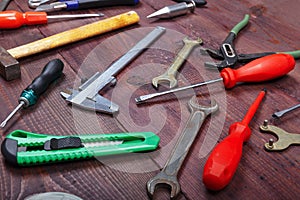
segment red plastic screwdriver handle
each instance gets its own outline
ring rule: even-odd
[[[251,134],[251,131],[248,125],[254,115],[262,100],[265,94],[265,91],[262,91],[258,96],[255,101],[249,109],[247,113],[242,122],[237,122],[231,125],[229,129],[229,135],[221,142],[216,146],[210,155],[204,167],[203,176],[203,182],[206,187],[211,190],[217,191],[222,189],[229,184],[237,168],[240,161],[242,155],[242,151],[243,143],[249,139]]]
[[[4,11],[0,12],[0,29],[7,29],[18,28],[24,25],[28,25],[43,24],[47,23],[47,13],[45,12],[27,12],[23,13],[15,11]]]
[[[294,69],[295,63],[293,56],[286,54],[273,54],[254,60],[243,66],[238,69],[234,70],[230,68],[226,68],[222,70],[220,74],[223,79],[224,84],[225,88],[231,88],[235,86],[239,82],[258,82],[271,80],[285,75]]]

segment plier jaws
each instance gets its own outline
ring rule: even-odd
[[[208,55],[212,58],[217,60],[221,60],[222,61],[218,63],[210,62],[205,62],[205,67],[210,68],[219,69],[220,71],[224,68],[228,67],[232,68],[238,63],[246,63],[251,61],[268,55],[280,53],[283,53],[292,55],[295,59],[300,58],[300,50],[293,51],[289,52],[265,52],[261,53],[245,54],[238,54],[236,51],[233,43],[236,38],[238,33],[248,24],[250,17],[247,13],[243,20],[238,23],[230,32],[224,41],[223,41],[218,50],[215,50],[207,48],[203,48],[200,50],[200,54],[205,55],[209,54]]]

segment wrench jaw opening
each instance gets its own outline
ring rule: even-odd
[[[206,105],[201,105],[197,103],[197,97],[195,96],[193,96],[189,101],[188,105],[191,112],[197,112],[195,111],[199,110],[203,111],[206,115],[207,116],[212,113],[216,112],[217,111],[219,107],[216,101],[214,100],[216,99],[211,99],[211,105],[205,106]]]
[[[180,185],[176,177],[177,176],[169,176],[163,172],[161,172],[147,182],[147,189],[149,197],[152,198],[154,194],[156,187],[161,187],[168,186],[169,189],[170,187],[170,198],[173,199],[176,197],[177,197],[181,190]]]
[[[169,88],[173,88],[177,86],[177,81],[175,77],[175,76],[172,75],[167,73],[165,73],[161,75],[152,79],[152,83],[155,88],[159,87],[158,86],[158,84],[165,83],[169,82]]]

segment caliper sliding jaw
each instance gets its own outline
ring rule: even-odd
[[[158,26],[141,40],[132,48],[125,54],[119,59],[115,62],[105,71],[102,74],[98,72],[96,73],[76,90],[74,89],[68,89],[67,91],[61,92],[62,97],[67,101],[72,104],[88,110],[92,110],[109,114],[113,114],[119,111],[119,106],[109,100],[98,94],[98,92],[106,86],[116,81],[114,76],[124,68],[128,64],[139,55],[155,41],[164,33],[166,29]]]

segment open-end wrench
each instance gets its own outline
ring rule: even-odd
[[[162,82],[166,82],[169,81],[170,83],[170,88],[173,88],[178,85],[177,84],[176,75],[178,70],[188,57],[192,51],[194,47],[202,43],[202,41],[199,37],[197,40],[191,40],[186,37],[186,38],[183,39],[184,45],[184,46],[177,55],[174,62],[173,63],[167,70],[165,73],[159,76],[152,79],[152,84],[156,87],[158,87],[158,84]]]
[[[218,105],[215,100],[211,100],[211,106],[200,105],[196,103],[196,97],[194,96],[188,103],[191,113],[191,114],[185,127],[183,132],[180,136],[162,171],[153,178],[148,181],[147,185],[147,189],[150,196],[153,196],[155,189],[156,185],[167,185],[171,187],[171,198],[175,197],[179,194],[180,190],[180,185],[177,178],[177,175],[183,162],[185,158],[188,153],[191,146],[198,133],[201,126],[207,116],[212,113],[218,110]]]

